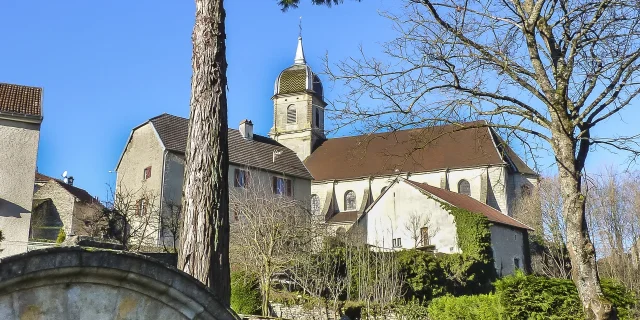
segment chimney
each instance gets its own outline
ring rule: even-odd
[[[253,140],[253,124],[251,120],[245,119],[246,120],[241,121],[239,126],[239,130],[243,138],[249,140]]]

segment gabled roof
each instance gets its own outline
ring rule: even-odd
[[[42,88],[18,85],[14,84],[0,83],[0,113],[6,113],[14,115],[31,116],[40,118],[42,115]]]
[[[63,181],[36,172],[35,182],[42,182],[46,183],[52,181],[56,183],[72,195],[81,201],[87,203],[95,203],[99,204],[99,201],[88,193],[86,190],[68,184]]]
[[[483,166],[513,164],[512,168],[517,172],[536,175],[506,144],[502,143],[483,120],[456,125],[447,125],[396,131],[395,132],[327,139],[305,160],[305,164],[316,180],[339,180],[381,175],[391,175],[400,172],[426,172],[450,168],[463,168]]]
[[[228,134],[229,162],[236,165],[252,167],[260,169],[308,179],[314,179],[311,175],[302,162],[293,151],[287,148],[276,141],[264,136],[254,134],[252,140],[244,139],[238,130],[229,128]],[[152,124],[165,148],[169,151],[180,154],[185,154],[188,136],[188,119],[164,113],[149,120]],[[274,152],[279,153],[274,163]]]
[[[491,222],[497,224],[505,225],[521,229],[533,230],[533,229],[518,221],[500,212],[492,207],[477,200],[471,197],[425,184],[409,180],[404,180],[410,185],[439,199],[456,207],[484,215]]]
[[[331,223],[351,223],[355,222],[358,218],[358,213],[360,212],[356,210],[354,211],[344,211],[335,213],[334,215],[329,218],[326,222]]]

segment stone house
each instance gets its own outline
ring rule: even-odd
[[[29,238],[36,240],[56,240],[60,229],[64,228],[66,235],[102,237],[99,220],[104,206],[86,191],[70,184],[41,174],[36,172],[36,190],[33,196],[33,210]]]
[[[43,119],[42,114],[42,88],[10,84],[0,83],[0,182],[0,228],[5,239],[0,244],[0,257],[21,253],[27,251],[34,183],[34,173],[36,169],[36,163],[41,124]]]
[[[117,166],[116,194],[135,194],[137,211],[143,211],[147,208],[155,208],[153,213],[163,217],[179,214],[181,203],[185,161],[184,157],[188,133],[188,119],[167,114],[162,114],[151,119],[133,129]],[[287,195],[308,204],[312,177],[294,152],[270,138],[254,134],[252,121],[245,120],[240,125],[239,130],[229,129],[228,135],[229,157],[230,162],[228,175],[230,188],[244,188],[249,180],[256,181],[264,181],[264,187],[275,195]],[[154,232],[146,236],[149,240],[148,245],[173,244],[173,234],[162,221],[171,219],[154,219],[155,228],[149,228]]]
[[[529,227],[489,206],[469,196],[410,180],[398,178],[369,206],[355,224],[365,232],[366,243],[381,250],[395,250],[421,248],[427,248],[437,253],[462,253],[458,244],[456,225],[453,215],[441,207],[441,202],[473,212],[484,215],[491,224],[491,243],[497,274],[501,275],[512,274],[515,269],[527,267],[529,258],[527,248]]]

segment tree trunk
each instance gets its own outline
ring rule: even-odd
[[[269,286],[271,285],[270,280],[271,279],[270,272],[266,272],[270,275],[262,275],[262,276],[260,280],[260,286],[262,297],[262,307],[261,305],[262,311],[262,316],[270,316],[269,311],[269,303],[271,287]]]
[[[190,111],[188,140],[185,155],[185,171],[183,189],[183,226],[180,236],[181,248],[179,252],[178,264],[180,269],[193,276],[212,289],[224,305],[230,306],[229,232],[228,157],[228,128],[227,119],[225,37],[223,0],[196,0],[196,13],[192,39],[193,45]]]
[[[601,289],[596,263],[595,248],[589,236],[585,215],[585,197],[582,192],[581,167],[576,159],[576,149],[572,138],[566,135],[566,131],[556,128],[553,133],[554,137],[554,146],[559,173],[563,203],[563,210],[566,226],[567,247],[572,265],[572,278],[577,288],[587,319],[601,320],[617,318],[611,304],[604,296]]]

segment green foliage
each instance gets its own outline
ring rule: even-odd
[[[60,228],[60,230],[58,234],[56,242],[57,244],[61,244],[66,238],[66,234],[64,228]]]
[[[491,237],[489,220],[483,215],[471,212],[467,210],[455,207],[445,203],[440,203],[441,207],[453,215],[456,224],[457,238],[457,242],[463,253],[471,257],[474,257],[487,262],[492,262]]]
[[[498,297],[492,294],[483,295],[463,296],[457,297],[447,296],[436,298],[429,304],[428,309],[429,319],[438,320],[457,320],[461,319],[470,320],[497,320],[506,319]]]
[[[446,280],[444,272],[439,262],[433,254],[417,250],[404,250],[397,253],[397,260],[402,279],[404,279],[404,285],[403,289],[405,299],[410,300],[416,299],[423,302],[445,294],[446,292]]]
[[[612,279],[602,279],[601,282],[602,289],[605,297],[616,306],[618,313],[618,317],[621,319],[640,319],[640,315],[635,308],[634,308],[638,300],[634,293],[627,289],[620,283]]]
[[[231,308],[236,312],[242,314],[260,314],[261,304],[261,297],[259,289],[258,279],[244,272],[233,272],[231,275]]]
[[[415,300],[411,300],[403,304],[396,305],[394,311],[397,318],[404,320],[419,320],[428,319],[428,310],[426,306]]]
[[[446,292],[453,295],[464,295],[486,293],[490,292],[492,289],[491,281],[495,278],[495,271],[492,264],[485,260],[481,259],[463,253],[461,254],[439,254],[438,259],[444,274],[447,280],[446,288]]]
[[[522,272],[518,272],[514,275],[503,278],[495,284],[501,302],[510,319],[533,319],[580,320],[585,318],[580,300],[575,286],[571,280],[550,278],[531,275],[525,276]],[[619,284],[609,280],[603,280],[601,284],[606,298],[616,305],[620,319],[636,319],[635,315],[630,314],[635,302],[634,295]]]

